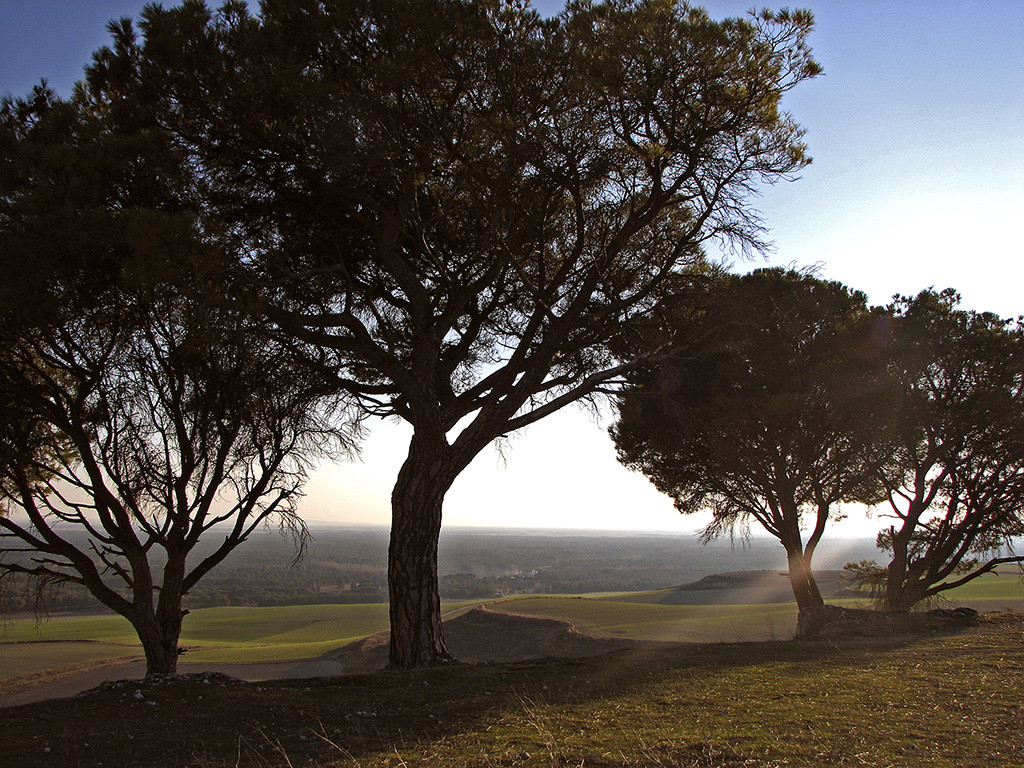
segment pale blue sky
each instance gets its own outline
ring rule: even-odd
[[[805,127],[814,162],[797,181],[766,190],[759,204],[776,246],[769,263],[805,265],[821,263],[821,274],[865,291],[874,303],[930,286],[959,288],[967,306],[1013,316],[1024,313],[1021,223],[1024,217],[1024,8],[1022,0],[807,0],[788,4],[813,10],[817,22],[810,42],[826,74],[793,93],[785,105]],[[445,523],[462,525],[679,530],[693,529],[698,520],[682,517],[643,479],[620,468],[605,432],[578,412],[566,412],[537,425],[513,441],[504,464],[496,452],[486,451],[455,484],[446,502]],[[24,94],[42,76],[61,92],[68,92],[93,50],[106,42],[105,23],[112,17],[138,14],[140,0],[0,0],[0,93]],[[358,522],[387,522],[390,487],[402,458],[406,429],[386,423],[367,440],[364,463],[320,470],[312,481],[302,510],[308,518]],[[753,3],[722,0],[704,4],[715,18],[745,12]],[[557,0],[536,3],[543,11],[559,8]],[[742,270],[764,263],[735,264]]]

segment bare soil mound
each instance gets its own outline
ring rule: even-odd
[[[803,608],[799,613],[797,635],[799,639],[820,639],[889,637],[903,635],[919,635],[935,633],[950,633],[978,625],[982,619],[978,612],[970,608],[938,609],[922,612],[859,609],[830,605]]]
[[[507,662],[556,657],[579,658],[596,656],[619,649],[650,644],[632,640],[598,637],[583,633],[569,622],[555,619],[507,614],[480,606],[444,622],[445,645],[457,660],[470,663]],[[385,667],[388,654],[389,632],[382,632],[347,645],[327,655],[340,665],[339,674],[371,672]]]

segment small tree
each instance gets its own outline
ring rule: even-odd
[[[714,23],[703,10],[667,0],[573,2],[555,19],[543,20],[525,4],[477,0],[361,0],[341,2],[267,2],[255,17],[237,0],[212,13],[201,1],[168,10],[147,6],[139,36],[128,21],[115,26],[114,45],[98,54],[87,78],[88,105],[114,129],[162,136],[194,169],[204,228],[233,247],[234,263],[224,300],[271,319],[370,414],[403,418],[414,428],[408,455],[395,483],[389,566],[392,666],[407,667],[446,661],[437,584],[437,545],[445,494],[464,468],[493,440],[591,394],[626,369],[606,348],[622,322],[649,309],[672,282],[702,262],[701,242],[718,236],[748,248],[761,245],[762,228],[748,201],[757,184],[782,179],[807,163],[800,129],[778,106],[784,93],[819,70],[804,42],[813,21],[808,13],[771,13]]]
[[[963,584],[1006,563],[1024,561],[1013,553],[1013,540],[1024,533],[1024,336],[1020,323],[993,315],[958,309],[960,298],[953,290],[938,292],[927,290],[912,298],[899,298],[890,306],[891,326],[889,373],[896,406],[890,440],[882,444],[876,468],[886,492],[888,512],[896,522],[878,534],[878,547],[891,553],[891,561],[885,568],[871,561],[846,566],[855,580],[872,588],[887,609],[906,609]]]
[[[105,606],[128,618],[143,642],[148,674],[175,672],[182,616],[181,598],[259,526],[274,520],[302,545],[307,533],[294,508],[305,474],[305,458],[317,450],[327,432],[318,409],[318,391],[300,387],[290,362],[243,321],[205,311],[174,295],[120,301],[101,312],[71,318],[50,331],[25,333],[5,353],[0,369],[4,399],[3,489],[9,514],[0,519],[4,573],[23,573],[47,583],[81,583]],[[190,557],[201,539],[220,538],[220,544],[196,560]],[[67,526],[86,534],[86,544],[72,543]]]
[[[145,651],[148,675],[176,671],[183,596],[259,526],[275,521],[302,545],[307,533],[294,508],[305,474],[307,457],[322,451],[334,414],[322,383],[299,371],[287,348],[274,342],[251,317],[212,307],[193,297],[202,294],[209,243],[202,243],[187,216],[110,204],[136,199],[154,177],[131,171],[132,156],[114,153],[112,166],[96,162],[109,148],[75,107],[40,89],[32,100],[3,104],[4,183],[0,213],[0,264],[18,290],[6,290],[0,312],[0,498],[0,574],[24,574],[42,584],[79,583],[108,608],[124,616],[136,630]],[[215,548],[197,556],[200,539],[219,538]],[[44,282],[32,269],[48,269]],[[114,226],[78,227],[88,221]],[[57,174],[46,158],[60,160]]]
[[[879,490],[867,461],[880,397],[873,368],[879,354],[872,339],[874,322],[863,295],[839,284],[792,271],[769,269],[742,276],[727,276],[703,295],[703,310],[662,308],[659,323],[639,330],[647,339],[666,326],[677,339],[678,350],[671,360],[639,369],[629,375],[630,387],[619,398],[619,418],[611,431],[623,464],[642,472],[686,514],[710,509],[714,518],[702,534],[705,541],[755,522],[785,546],[793,591],[800,609],[824,603],[811,570],[814,551],[841,503],[875,501]]]

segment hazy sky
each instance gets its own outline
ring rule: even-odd
[[[960,289],[966,306],[1012,316],[1024,313],[1021,223],[1024,219],[1024,5],[1020,0],[804,0],[783,4],[812,9],[817,23],[810,42],[826,73],[793,93],[785,105],[806,128],[813,163],[798,180],[766,190],[759,204],[776,247],[767,264],[821,265],[821,274],[864,291],[877,303],[930,286]],[[701,524],[697,517],[683,518],[644,479],[619,467],[604,427],[572,409],[549,418],[512,439],[504,459],[495,451],[484,451],[457,482],[446,499],[445,524],[687,531]],[[106,20],[138,13],[142,0],[0,0],[0,93],[24,94],[43,76],[61,93],[68,93],[92,52],[107,41]],[[312,479],[301,510],[308,520],[387,523],[390,488],[402,459],[408,432],[402,424],[381,423],[365,442],[363,462],[320,469]],[[714,17],[742,14],[753,3],[726,1],[705,3]],[[853,534],[877,527],[876,522],[839,529]],[[544,11],[558,10],[558,0],[535,3]],[[736,270],[761,266],[760,262],[735,264]]]

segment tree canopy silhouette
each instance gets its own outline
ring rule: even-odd
[[[0,109],[3,185],[0,201],[0,260],[7,282],[0,310],[0,505],[0,574],[25,574],[40,585],[81,584],[103,605],[128,619],[142,642],[149,675],[176,670],[183,596],[261,525],[275,521],[303,544],[306,529],[294,511],[308,464],[344,426],[333,390],[298,367],[290,349],[269,336],[253,316],[203,302],[209,275],[204,264],[213,251],[186,210],[169,204],[183,176],[174,174],[175,157],[160,149],[144,168],[136,164],[145,153],[124,153],[125,137],[108,132],[80,102],[66,103],[39,87],[29,100],[7,100]],[[166,207],[149,208],[154,190]],[[220,539],[216,546],[197,549],[200,540]]]
[[[891,335],[888,365],[894,408],[890,439],[882,445],[876,467],[887,496],[886,511],[895,521],[878,535],[878,546],[892,555],[887,567],[869,562],[847,565],[855,579],[872,587],[887,608],[906,609],[967,582],[1004,564],[1024,561],[1013,552],[1014,539],[1024,535],[1024,335],[1020,322],[959,308],[960,297],[954,290],[926,290],[914,297],[900,297],[889,308]]]
[[[703,264],[702,243],[717,237],[745,249],[762,246],[763,228],[749,201],[758,184],[784,179],[807,163],[801,130],[779,106],[783,94],[820,71],[805,42],[813,21],[806,12],[770,12],[716,23],[701,9],[668,0],[571,1],[557,18],[543,20],[525,3],[490,0],[264,0],[257,16],[236,0],[214,11],[193,0],[172,9],[147,6],[137,30],[128,20],[113,26],[113,45],[97,53],[81,94],[81,106],[105,120],[111,132],[163,139],[193,176],[176,194],[190,201],[204,235],[233,256],[224,265],[223,302],[269,319],[369,415],[400,417],[413,427],[409,450],[394,487],[389,573],[392,666],[405,667],[446,661],[437,588],[437,542],[445,493],[464,468],[492,441],[616,381],[629,364],[614,357],[606,344],[624,321],[651,308],[665,290]]]
[[[699,292],[700,300],[658,307],[657,320],[637,324],[638,332],[649,341],[668,330],[677,340],[673,358],[629,372],[630,387],[619,396],[619,418],[611,431],[623,464],[642,472],[686,514],[710,509],[714,517],[703,533],[705,541],[753,522],[778,539],[786,549],[791,583],[799,608],[824,604],[811,570],[813,554],[831,519],[841,514],[839,505],[845,502],[870,502],[880,499],[880,488],[871,459],[875,456],[886,407],[881,372],[884,339],[876,335],[876,316],[867,309],[863,294],[813,276],[780,269],[765,269],[741,276],[727,275]]]

